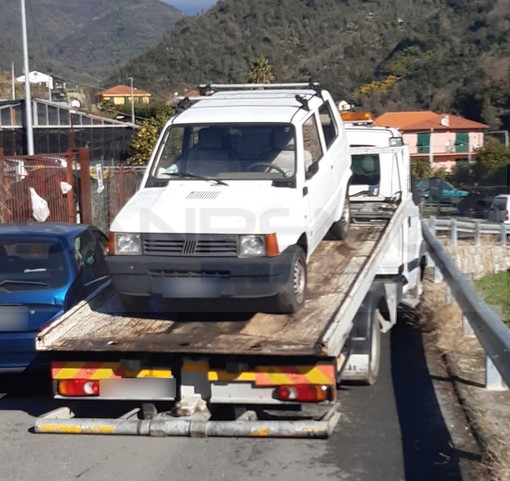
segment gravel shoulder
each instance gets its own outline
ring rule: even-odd
[[[453,302],[447,302],[445,283],[435,283],[427,275],[424,284],[424,301],[420,307],[420,322],[424,337],[424,342],[429,345],[429,349],[437,350],[442,358],[449,377],[452,381],[461,406],[471,427],[472,433],[479,445],[482,452],[482,463],[487,468],[489,479],[485,476],[478,479],[494,481],[510,481],[510,392],[504,385],[502,390],[489,390],[485,388],[485,353],[475,336],[465,333],[460,308]]]

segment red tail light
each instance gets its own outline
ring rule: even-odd
[[[282,385],[277,388],[275,392],[276,398],[282,401],[315,402],[326,401],[330,401],[334,399],[334,391],[330,385],[296,384],[298,385]]]
[[[72,397],[93,396],[99,396],[100,388],[99,381],[95,380],[73,379],[68,380],[59,380],[57,386],[57,391],[59,395],[64,396]]]
[[[507,209],[505,212],[505,221],[508,221],[509,219],[509,212]]]

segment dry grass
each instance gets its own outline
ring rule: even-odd
[[[462,319],[462,312],[455,302],[447,303],[446,287],[444,283],[434,283],[430,281],[424,281],[424,299],[420,308],[420,322],[423,331],[429,334],[435,346],[446,356],[454,355],[462,363],[461,370],[467,370],[468,374],[475,383],[483,383],[484,379],[480,380],[480,368],[483,364],[485,357],[483,349],[476,338],[465,335]],[[483,462],[491,474],[491,478],[486,481],[510,481],[510,451],[509,440],[497,436],[492,433],[485,433],[480,436],[484,449]],[[482,410],[472,409],[468,416],[475,427],[484,424],[483,419],[490,414]]]

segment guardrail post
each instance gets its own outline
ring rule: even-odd
[[[504,223],[502,223],[501,226],[501,245],[502,247],[506,247],[507,243],[507,225]]]
[[[471,325],[467,317],[463,314],[462,318],[463,326],[463,335],[467,337],[475,337],[475,335]]]
[[[480,246],[481,244],[481,224],[479,220],[478,220],[476,221],[475,222],[475,246]]]
[[[509,389],[504,382],[501,375],[488,355],[486,355],[486,370],[485,385],[486,389],[494,391],[503,391]]]
[[[451,236],[450,241],[452,246],[456,246],[457,244],[458,237],[457,230],[457,221],[456,219],[452,219],[450,220],[451,230]]]
[[[451,291],[451,290],[447,284],[445,287],[445,302],[448,304],[452,303],[453,299],[453,297]]]

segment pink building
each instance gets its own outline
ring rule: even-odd
[[[430,161],[433,168],[444,168],[449,172],[458,161],[474,161],[478,150],[483,146],[484,138],[484,132],[489,126],[449,114],[438,114],[431,111],[406,111],[404,112],[389,112],[381,115],[374,120],[373,125],[397,127],[403,134],[404,143],[409,145],[411,158],[416,160],[425,158]]]

